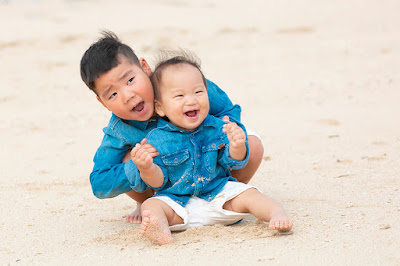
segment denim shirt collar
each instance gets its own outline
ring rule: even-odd
[[[197,133],[197,132],[202,130],[205,127],[213,127],[215,128],[217,124],[215,121],[216,118],[210,115],[207,115],[203,122],[200,125],[197,129],[193,131],[189,131],[181,129],[172,124],[165,120],[166,119],[160,118],[158,121],[158,128],[161,128],[166,131],[172,132],[177,131],[175,132],[180,132],[186,134],[192,134]]]

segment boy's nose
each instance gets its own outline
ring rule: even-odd
[[[135,93],[133,91],[127,90],[124,93],[124,102],[127,103],[133,98],[135,97]]]

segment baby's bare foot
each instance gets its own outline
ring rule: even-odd
[[[293,225],[292,221],[289,218],[285,213],[279,213],[275,215],[274,215],[269,222],[269,229],[273,230],[277,230],[281,232],[286,232],[290,231]]]
[[[169,244],[173,243],[173,239],[168,225],[169,224],[161,223],[157,217],[152,214],[150,210],[144,210],[143,213],[141,229],[140,233],[151,240],[159,244],[160,245]]]
[[[141,204],[139,203],[137,203],[137,207],[136,208],[131,214],[126,217],[126,222],[136,224],[140,224],[142,222],[141,209]]]

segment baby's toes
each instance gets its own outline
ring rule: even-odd
[[[150,212],[149,212],[146,210],[145,210],[142,215],[142,227],[147,227],[147,226],[150,222]]]
[[[281,222],[281,229],[286,229],[290,227],[289,224],[289,220],[284,220],[282,221]]]
[[[269,229],[273,230],[279,228],[279,221],[275,220],[271,220],[269,223]]]
[[[281,226],[278,230],[282,232],[286,232],[291,230],[292,226],[292,222],[290,220],[286,219],[282,221],[281,222]]]

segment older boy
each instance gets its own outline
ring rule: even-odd
[[[123,43],[111,32],[104,32],[103,37],[91,45],[82,57],[80,68],[82,80],[96,94],[98,101],[112,113],[108,126],[103,129],[104,135],[102,142],[94,157],[94,167],[90,179],[94,195],[99,198],[109,198],[125,193],[137,202],[137,209],[127,217],[127,222],[141,223],[140,206],[143,201],[153,195],[153,191],[145,185],[139,186],[135,185],[137,167],[129,157],[130,149],[138,143],[142,142],[149,131],[156,127],[157,119],[154,114],[154,103],[153,88],[149,78],[151,70],[145,59],[137,57],[130,47]],[[240,106],[232,104],[228,97],[217,85],[207,80],[207,84],[210,102],[210,114],[233,122],[240,123]],[[249,162],[245,168],[232,173],[238,180],[247,183],[252,177],[261,163],[263,152],[263,147],[260,139],[255,136],[249,136],[249,147],[250,151]],[[153,156],[157,156],[158,152],[150,145],[142,146]],[[130,188],[135,186],[135,191]]]
[[[142,234],[159,244],[167,244],[173,242],[170,230],[182,230],[195,226],[218,224],[233,224],[250,213],[262,220],[270,223],[269,228],[281,231],[290,231],[292,223],[279,203],[261,193],[253,187],[236,181],[230,174],[229,169],[239,169],[245,166],[248,159],[246,133],[235,123],[227,123],[209,114],[209,102],[206,81],[197,62],[185,53],[176,56],[161,61],[156,67],[151,77],[155,94],[155,111],[164,119],[159,119],[157,128],[151,131],[147,136],[148,140],[161,154],[155,158],[138,144],[131,152],[132,160],[137,166],[141,180],[137,180],[136,185],[144,182],[157,190],[154,196],[142,204]]]

